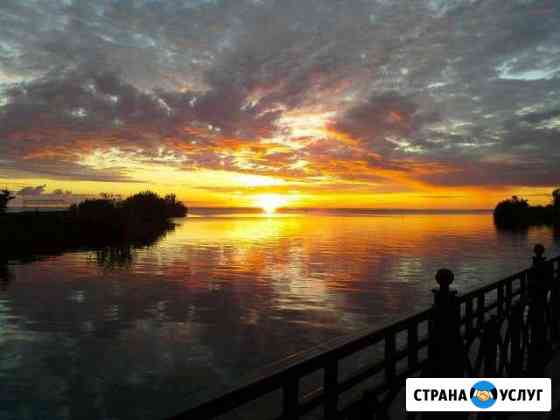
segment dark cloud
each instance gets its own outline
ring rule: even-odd
[[[105,181],[137,181],[128,165],[171,165],[180,169],[209,168],[291,177],[333,176],[351,181],[380,182],[397,172],[425,183],[443,185],[550,185],[558,181],[560,114],[560,5],[551,0],[421,0],[413,2],[309,0],[176,1],[55,0],[39,3],[26,0],[4,0],[0,6],[0,170],[3,177],[43,176],[53,178]]]
[[[526,122],[530,124],[535,124],[547,120],[560,117],[560,109],[555,109],[553,110],[548,110],[544,112],[535,112],[524,115],[519,120]]]
[[[19,196],[37,196],[42,194],[45,190],[46,185],[42,185],[34,187],[32,186],[24,187],[19,190],[15,193]]]
[[[46,189],[47,185],[31,186],[27,186],[23,187],[16,192],[16,196],[28,196],[32,197],[43,196],[49,195],[63,198],[64,197],[69,197],[74,196],[72,192],[68,190],[56,189],[49,193],[46,193]]]
[[[47,206],[52,205],[69,205],[73,203],[79,202],[89,198],[96,198],[104,194],[76,194],[68,190],[56,189],[51,191],[47,191],[47,185],[38,185],[36,186],[24,186],[16,191],[16,199],[10,204],[13,206],[22,206],[43,205]]]
[[[415,134],[422,124],[417,113],[418,107],[412,100],[394,93],[388,93],[383,95],[375,95],[369,98],[363,103],[353,107],[342,116],[334,125],[335,129],[346,133],[357,139],[361,140],[377,153],[381,153],[384,157],[388,157],[397,142],[402,138],[409,138]]]

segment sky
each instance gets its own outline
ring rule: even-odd
[[[102,193],[125,195],[148,189],[164,194],[173,192],[191,206],[256,206],[410,208],[492,208],[497,201],[517,193],[538,204],[549,202],[550,191],[560,183],[560,2],[553,0],[175,0],[2,0],[0,7],[0,184],[18,192],[18,198],[70,201]]]

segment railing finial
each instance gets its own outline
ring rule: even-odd
[[[438,283],[440,287],[439,291],[442,292],[449,292],[449,286],[451,285],[454,280],[454,275],[452,271],[448,269],[444,268],[438,270],[435,277],[436,282]]]
[[[546,259],[546,257],[544,257],[545,247],[541,244],[539,243],[534,246],[533,250],[535,255],[533,258],[533,265],[537,265],[540,263],[544,262]]]

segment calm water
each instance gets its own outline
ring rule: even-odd
[[[26,264],[12,263],[0,273],[11,278],[0,295],[0,418],[15,419],[61,418],[104,419],[162,418],[187,408],[218,387],[232,385],[289,355],[364,328],[376,328],[430,305],[434,271],[445,266],[456,272],[456,287],[463,292],[528,267],[533,243],[542,242],[551,256],[560,254],[560,235],[547,228],[536,228],[520,234],[496,232],[489,213],[467,214],[409,214],[384,212],[369,214],[296,214],[272,216],[229,214],[200,215],[177,221],[179,226],[154,246],[126,253],[75,252]]]

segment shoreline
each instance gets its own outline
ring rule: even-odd
[[[0,230],[3,234],[0,240],[0,246],[4,251],[3,259],[12,260],[26,260],[41,256],[56,255],[75,250],[96,250],[108,247],[141,247],[148,246],[156,242],[168,232],[174,229],[174,223],[167,219],[161,220],[154,220],[149,223],[131,222],[125,222],[119,219],[94,221],[90,219],[77,217],[69,211],[59,212],[33,212],[9,213],[0,215]]]

